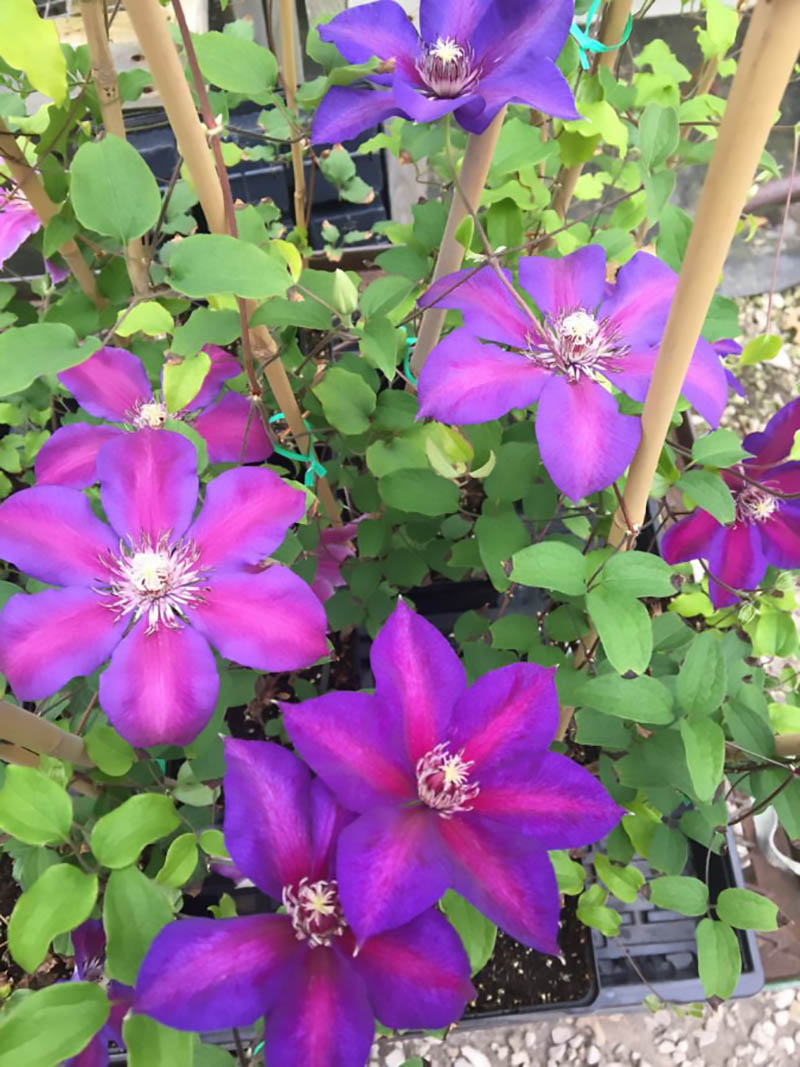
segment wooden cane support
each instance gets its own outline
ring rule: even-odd
[[[280,0],[279,8],[281,53],[280,59],[281,69],[281,78],[289,111],[294,114],[296,106],[296,91],[298,82],[296,54],[295,13],[294,0]],[[306,228],[306,188],[303,149],[302,143],[297,140],[297,135],[293,132],[291,144],[291,152],[294,187],[293,201],[295,221],[297,229],[304,232]]]

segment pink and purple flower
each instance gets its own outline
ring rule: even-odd
[[[211,358],[211,366],[199,392],[191,403],[180,412],[168,413],[164,401],[153,394],[144,365],[132,352],[114,347],[103,347],[82,364],[60,373],[57,377],[91,416],[127,425],[134,430],[159,429],[169,419],[185,420],[207,441],[209,462],[261,462],[271,455],[272,447],[255,406],[243,395],[229,391],[220,396],[224,382],[241,374],[241,367],[235,358],[217,346],[208,344],[203,350]],[[102,446],[125,432],[123,427],[75,423],[59,428],[36,455],[35,472],[39,483],[85,488],[97,481],[97,455]]]
[[[27,238],[37,232],[41,226],[40,219],[22,196],[14,196],[0,188],[0,270],[5,265],[5,261],[9,258],[23,245]]]
[[[356,555],[353,541],[357,534],[358,526],[356,522],[337,526],[330,526],[321,532],[319,543],[315,551],[317,566],[312,585],[313,590],[323,602],[331,597],[336,589],[347,583],[341,572],[341,566],[346,560]]]
[[[61,1067],[107,1067],[109,1060],[108,1044],[112,1042],[121,1049],[125,1048],[122,1036],[122,1021],[133,1003],[134,989],[113,980],[109,981],[105,978],[106,938],[102,923],[98,920],[87,920],[71,933],[75,957],[74,980],[95,982],[105,987],[110,1003],[109,1017],[105,1025],[94,1035],[86,1046],[78,1055],[67,1060]]]
[[[516,940],[544,952],[558,954],[559,892],[547,850],[584,846],[612,830],[623,813],[598,781],[573,761],[548,751],[558,724],[558,705],[552,670],[524,662],[492,671],[468,688],[463,666],[444,636],[400,602],[372,645],[371,664],[376,683],[375,694],[333,692],[297,705],[282,705],[287,732],[298,750],[344,807],[360,816],[341,833],[336,874],[343,911],[359,943],[424,911],[452,887]]]
[[[472,994],[467,956],[453,927],[433,908],[395,929],[364,941],[359,950],[339,899],[334,859],[341,831],[354,817],[339,806],[328,789],[292,753],[272,743],[226,739],[225,841],[236,866],[273,900],[284,904],[286,913],[218,920],[194,918],[170,924],[157,935],[139,971],[134,1009],[176,1029],[204,1031],[250,1025],[264,1015],[267,1061],[271,1067],[363,1067],[369,1056],[376,1018],[390,1028],[417,1029],[440,1028],[458,1019]]]
[[[253,574],[245,569],[269,556],[304,513],[305,496],[266,469],[240,468],[226,471],[208,484],[202,509],[193,521],[198,495],[195,449],[188,440],[172,432],[147,429],[119,436],[101,448],[97,460],[101,503],[110,526],[95,516],[84,493],[62,486],[39,486],[19,492],[0,505],[0,554],[26,573],[61,588],[11,598],[0,616],[0,667],[21,701],[49,697],[75,676],[90,674],[111,658],[99,681],[99,701],[117,730],[133,745],[188,744],[205,727],[216,704],[219,683],[212,645],[224,656],[257,670],[282,671],[306,667],[326,653],[324,610],[309,586],[286,567],[274,564]]]
[[[481,134],[506,103],[521,103],[562,119],[578,118],[569,84],[554,63],[570,31],[574,10],[573,0],[421,0],[419,35],[401,6],[393,0],[381,0],[346,10],[318,28],[321,39],[334,44],[349,63],[365,63],[375,56],[383,62],[382,72],[368,78],[375,88],[332,87],[323,99],[314,119],[312,138],[315,143],[332,143],[349,139],[391,116],[401,116],[419,122],[430,122],[452,112],[463,129]]]
[[[701,558],[707,560],[710,574],[709,592],[712,603],[717,609],[737,603],[739,590],[755,590],[764,578],[768,566],[789,569],[800,569],[800,462],[789,460],[796,434],[800,429],[800,402],[800,398],[787,405],[772,417],[763,431],[747,435],[742,445],[753,456],[721,473],[734,498],[737,513],[732,525],[724,525],[700,507],[667,530],[662,541],[662,557],[670,564]],[[785,498],[799,493],[796,499]]]
[[[420,415],[458,424],[480,423],[537,403],[535,430],[542,461],[556,486],[573,501],[611,485],[628,467],[641,438],[640,418],[620,413],[611,385],[637,401],[644,401],[677,281],[675,273],[654,256],[640,252],[619,270],[614,286],[607,283],[605,249],[591,244],[561,259],[530,257],[519,260],[519,283],[541,312],[540,320],[513,296],[491,267],[462,271],[439,280],[420,301],[421,305],[456,309],[462,313],[464,326],[450,333],[431,353],[419,377]],[[711,425],[717,426],[728,395],[725,372],[715,349],[701,338],[696,347],[684,387],[684,395]]]

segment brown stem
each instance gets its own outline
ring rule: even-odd
[[[281,48],[280,62],[281,70],[281,77],[288,109],[293,116],[296,109],[296,90],[298,81],[296,55],[295,14],[294,0],[279,0],[279,17]],[[298,230],[306,231],[306,195],[303,144],[294,134],[291,143],[291,152],[294,187],[293,199],[295,220]]]
[[[49,197],[37,173],[28,163],[14,136],[0,117],[0,154],[4,159],[19,190],[24,195],[44,226],[58,213],[59,208]],[[73,240],[68,240],[58,250],[67,263],[80,288],[96,307],[101,308],[105,303],[98,289],[96,278]]]
[[[80,767],[90,767],[95,765],[87,753],[82,739],[61,729],[49,721],[5,700],[0,700],[0,738],[41,755],[46,755],[60,759]]]
[[[106,133],[126,141],[126,132],[122,113],[117,76],[107,34],[105,16],[105,0],[81,0],[81,14],[91,62],[92,76]],[[148,270],[142,240],[134,237],[127,245],[125,255],[126,263],[134,294],[138,296],[149,292]]]

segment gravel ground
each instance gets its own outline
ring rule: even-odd
[[[461,1035],[457,1028],[443,1041],[416,1039],[378,1041],[372,1062],[377,1067],[401,1067],[409,1057],[420,1056],[431,1067],[552,1067],[563,1063],[605,1067],[794,1067],[800,1064],[800,988],[763,992],[747,1000],[726,1002],[715,1010],[706,1004],[703,1018],[695,1019],[664,1008],[654,1014],[644,1010],[618,1015],[596,1015],[549,1020],[526,1026],[488,1028]],[[780,333],[785,343],[775,360],[744,368],[739,376],[748,393],[747,400],[735,396],[726,414],[725,424],[742,435],[760,428],[782,405],[797,396],[800,373],[800,287],[774,295],[768,327],[768,298],[765,294],[740,300],[742,330],[746,340],[766,332]]]

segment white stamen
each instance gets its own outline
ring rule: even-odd
[[[628,351],[628,346],[620,343],[617,330],[608,320],[597,321],[592,314],[581,308],[577,308],[552,320],[546,319],[539,334],[530,338],[527,354],[530,359],[541,367],[554,373],[560,373],[575,383],[583,376],[597,380],[624,367],[624,358]]]
[[[447,64],[451,64],[456,62],[464,57],[465,53],[464,49],[460,46],[454,38],[443,38],[440,36],[429,50],[429,54]]]
[[[296,887],[284,886],[282,892],[282,901],[289,915],[298,940],[306,940],[312,948],[330,945],[332,939],[343,934],[346,927],[338,897],[338,885],[336,880],[321,880],[310,884],[308,878],[303,878]]]
[[[453,755],[447,742],[438,745],[419,760],[416,765],[418,795],[420,800],[444,818],[450,818],[454,813],[472,810],[471,802],[479,793],[478,783],[469,783],[469,773],[474,763],[463,759],[464,749]]]
[[[163,401],[153,398],[138,404],[131,416],[131,421],[135,428],[140,429],[150,428],[159,430],[170,416]]]
[[[736,521],[747,523],[761,523],[767,521],[780,507],[780,500],[762,486],[747,485],[736,494]]]
[[[454,38],[439,36],[432,45],[423,45],[421,53],[416,63],[417,70],[422,80],[429,91],[428,95],[437,98],[452,99],[472,90],[480,78],[481,68],[476,63],[472,48],[468,45],[463,45]]]
[[[580,309],[568,315],[562,320],[561,327],[562,334],[581,345],[587,345],[596,337],[600,327],[595,318],[584,310]]]

